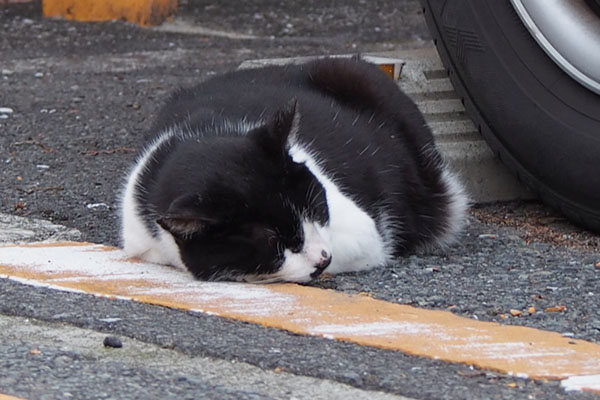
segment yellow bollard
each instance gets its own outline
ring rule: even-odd
[[[161,23],[170,15],[175,14],[177,7],[177,0],[43,0],[43,12],[45,17],[64,17],[70,19],[81,21],[103,21],[119,19],[145,26],[148,25],[156,25]]]

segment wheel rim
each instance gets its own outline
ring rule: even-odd
[[[567,73],[582,85],[600,95],[600,20],[584,0],[511,0],[512,5],[523,22],[537,42],[552,59]]]

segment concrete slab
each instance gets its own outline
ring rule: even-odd
[[[401,74],[398,80],[399,86],[415,101],[427,120],[435,136],[437,144],[445,160],[461,177],[474,203],[484,203],[522,199],[530,199],[535,197],[525,186],[514,177],[494,154],[479,133],[477,128],[469,118],[460,99],[454,90],[435,48],[427,47],[422,49],[362,54],[366,59],[373,58],[380,61],[386,58],[403,62]],[[249,60],[241,64],[239,68],[254,68],[266,65],[280,65],[305,62],[316,57],[296,57],[258,60]]]
[[[0,247],[0,274],[23,283],[122,299],[128,299],[255,323],[296,333],[352,342],[457,363],[463,363],[520,377],[543,379],[564,380],[570,390],[596,390],[600,377],[600,345],[564,336],[558,333],[524,327],[503,325],[460,317],[446,311],[427,310],[378,300],[362,295],[354,295],[293,284],[254,285],[250,284],[202,282],[191,280],[188,272],[126,258],[122,250],[94,244],[65,242],[53,244],[36,244]]]
[[[125,337],[120,338],[123,346],[119,349],[107,348],[102,344],[107,335],[93,330],[58,324],[48,324],[25,318],[0,315],[0,340],[3,344],[19,342],[26,338],[32,349],[36,349],[39,357],[44,357],[44,348],[58,349],[62,352],[63,364],[76,360],[93,364],[95,369],[113,368],[126,368],[132,371],[147,371],[159,378],[165,370],[178,377],[190,376],[199,381],[227,392],[247,392],[256,394],[255,398],[270,399],[306,399],[319,400],[342,399],[367,400],[410,400],[409,398],[375,391],[363,390],[329,380],[295,375],[284,371],[265,370],[243,362],[217,359],[211,357],[189,356],[176,351]],[[44,387],[34,390],[44,398],[57,398],[52,395],[53,382],[46,377],[46,392],[41,395]],[[125,378],[130,386],[139,384],[132,372]],[[18,400],[17,398],[0,394],[0,400]],[[201,397],[206,398],[219,398],[204,392]],[[82,376],[82,381],[88,381],[89,377]],[[167,380],[161,384],[168,385],[172,383]],[[70,354],[70,358],[63,354]]]
[[[38,241],[55,242],[69,240],[73,241],[80,240],[82,236],[80,231],[60,225],[44,220],[26,218],[8,214],[0,213],[0,243],[24,243]]]

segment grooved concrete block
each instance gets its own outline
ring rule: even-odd
[[[454,89],[434,47],[384,53],[362,54],[369,62],[368,57],[381,60],[388,58],[403,66],[398,82],[402,90],[415,101],[433,132],[438,149],[453,171],[458,173],[467,190],[472,201],[476,203],[484,203],[522,199],[530,199],[536,196],[515,178],[490,149],[467,114],[461,100]],[[254,68],[267,65],[281,65],[305,62],[315,57],[296,57],[298,58],[250,60],[243,63],[240,68]]]

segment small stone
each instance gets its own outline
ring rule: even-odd
[[[352,385],[358,385],[362,384],[362,379],[359,374],[351,371],[350,371],[341,375],[344,379],[346,381]]]
[[[121,339],[115,336],[108,336],[104,338],[103,344],[105,347],[118,348],[122,348],[123,346]]]
[[[110,207],[105,203],[88,203],[87,205],[86,203],[86,208],[91,209],[109,209]]]
[[[53,361],[53,365],[58,368],[63,368],[67,367],[73,363],[73,359],[70,357],[66,355],[61,355],[56,357]]]
[[[522,311],[515,309],[511,309],[510,312],[511,315],[515,317],[521,316],[522,315]]]
[[[429,303],[438,304],[443,304],[446,300],[447,299],[443,296],[439,295],[435,295],[431,296],[427,299]]]
[[[528,308],[529,315],[530,314],[532,314],[536,313],[537,309],[536,311],[536,307],[532,306]]]
[[[100,321],[111,324],[122,320],[122,318],[114,317],[109,317],[105,318],[102,318],[98,320]]]
[[[15,111],[12,108],[8,107],[0,107],[0,114],[11,114]]]
[[[337,289],[342,291],[355,290],[359,289],[359,287],[356,283],[347,281],[344,281],[340,282],[337,288]]]
[[[523,242],[523,240],[520,236],[516,235],[508,235],[507,237],[510,241],[519,242]]]

